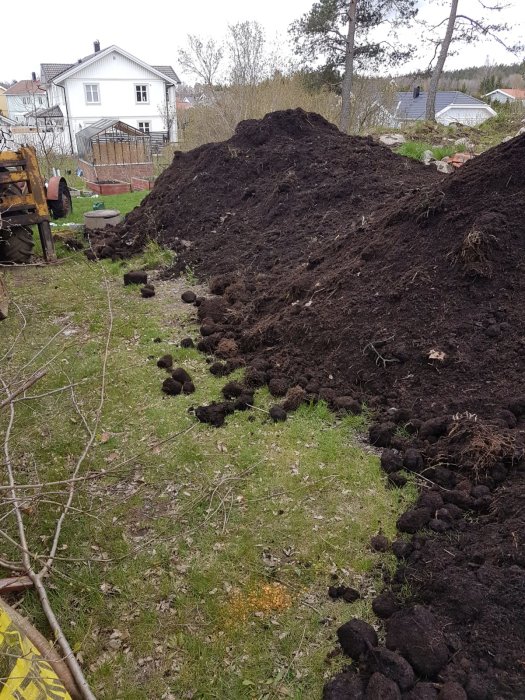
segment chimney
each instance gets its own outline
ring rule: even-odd
[[[93,45],[94,47],[94,51],[95,53],[100,52],[100,42],[99,40],[95,40]]]
[[[32,72],[32,81],[35,82],[36,82],[36,73],[34,72]]]
[[[420,93],[420,86],[416,86],[413,90],[413,98],[416,99],[419,97]]]

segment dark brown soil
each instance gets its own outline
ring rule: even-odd
[[[364,404],[375,413],[369,440],[387,450],[381,461],[392,488],[404,483],[403,469],[423,476],[428,489],[397,524],[412,539],[391,544],[401,564],[391,585],[394,594],[408,581],[412,599],[407,607],[387,611],[387,644],[396,657],[374,650],[376,665],[369,658],[371,641],[359,646],[359,679],[348,673],[328,687],[325,697],[344,697],[345,685],[364,697],[393,697],[410,697],[430,697],[437,687],[441,697],[490,700],[525,697],[524,540],[525,478],[522,471],[525,424],[525,220],[522,214],[525,185],[525,134],[475,158],[446,179],[370,140],[344,136],[318,116],[298,111],[269,114],[262,121],[241,123],[232,139],[177,156],[150,193],[119,229],[104,233],[94,248],[100,256],[109,248],[121,256],[139,250],[147,238],[156,238],[179,252],[174,273],[190,262],[201,276],[215,276],[210,287],[219,296],[202,302],[198,310],[200,323],[213,323],[213,332],[199,342],[198,348],[226,360],[242,355],[247,361],[246,386],[268,385],[275,396],[284,396],[291,386],[303,389],[307,400],[323,399],[336,411],[358,413]],[[229,403],[197,408],[196,417],[218,426],[232,407]],[[406,687],[410,673],[398,656],[411,666],[420,681],[410,691]]]

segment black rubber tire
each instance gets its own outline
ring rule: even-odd
[[[47,200],[48,208],[50,209],[53,219],[58,219],[67,217],[72,210],[72,201],[69,189],[66,183],[62,180],[59,184],[58,200]]]
[[[10,233],[0,234],[0,261],[5,263],[24,264],[30,262],[32,252],[34,245],[33,236],[31,230],[25,227],[18,226],[11,229]]]

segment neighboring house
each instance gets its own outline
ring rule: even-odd
[[[33,79],[19,81],[7,89],[5,93],[7,101],[8,116],[16,122],[20,124],[26,124],[27,120],[26,115],[48,106],[47,95],[46,91],[33,73]]]
[[[496,115],[496,112],[487,104],[460,91],[445,91],[437,93],[435,104],[435,118],[437,122],[445,125],[456,122],[466,125],[475,126]],[[403,92],[397,93],[397,105],[393,117],[397,125],[407,121],[425,120],[426,110],[427,94],[416,87],[412,92]]]
[[[0,85],[0,116],[4,116],[7,117],[8,113],[7,98],[5,94],[7,89],[6,87]]]
[[[521,89],[505,88],[500,88],[483,95],[483,97],[488,98],[493,101],[496,101],[500,103],[509,103],[520,102],[525,103],[525,90]]]
[[[177,141],[176,98],[176,86],[181,82],[171,66],[156,66],[150,65],[114,45],[101,50],[99,42],[94,42],[94,53],[69,64],[41,64],[41,80],[48,90],[50,107],[61,109],[69,135],[71,149],[76,152],[75,133],[103,119],[116,119],[144,132],[163,137],[170,141]]]

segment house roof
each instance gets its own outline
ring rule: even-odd
[[[483,97],[487,97],[494,94],[494,93],[499,92],[505,94],[514,98],[514,99],[518,99],[525,100],[525,90],[523,89],[503,88],[499,88],[488,93]]]
[[[402,119],[412,120],[425,119],[427,96],[427,92],[421,91],[416,99],[411,92],[401,92],[397,93],[398,103],[395,115]],[[452,105],[478,106],[484,108],[490,109],[489,105],[471,96],[459,91],[443,91],[436,94],[435,113],[438,113]]]
[[[150,69],[159,74],[169,82],[181,83],[172,66],[167,65],[159,66],[149,65],[124,51],[118,47],[114,45],[98,51],[86,56],[73,63],[68,64],[48,63],[41,64],[41,78],[43,83],[48,83],[58,78],[63,78],[65,74],[80,68],[85,64],[108,53],[112,50],[116,50],[134,61]]]
[[[41,85],[38,81],[27,80],[23,80],[16,83],[8,88],[5,93],[7,95],[17,95],[30,94],[41,93],[45,95],[46,91]]]
[[[16,123],[16,121],[7,117],[7,116],[0,114],[0,125],[14,126]]]
[[[151,66],[151,67],[170,78],[175,82],[180,83],[180,79],[179,79],[172,66],[166,65],[161,66]]]
[[[74,64],[56,63],[42,63],[41,66],[41,80],[44,84],[48,84],[50,81],[61,73],[70,68]]]
[[[39,118],[63,118],[63,113],[59,105],[55,105],[51,107],[39,109],[34,112],[28,112],[26,116],[29,116]]]

